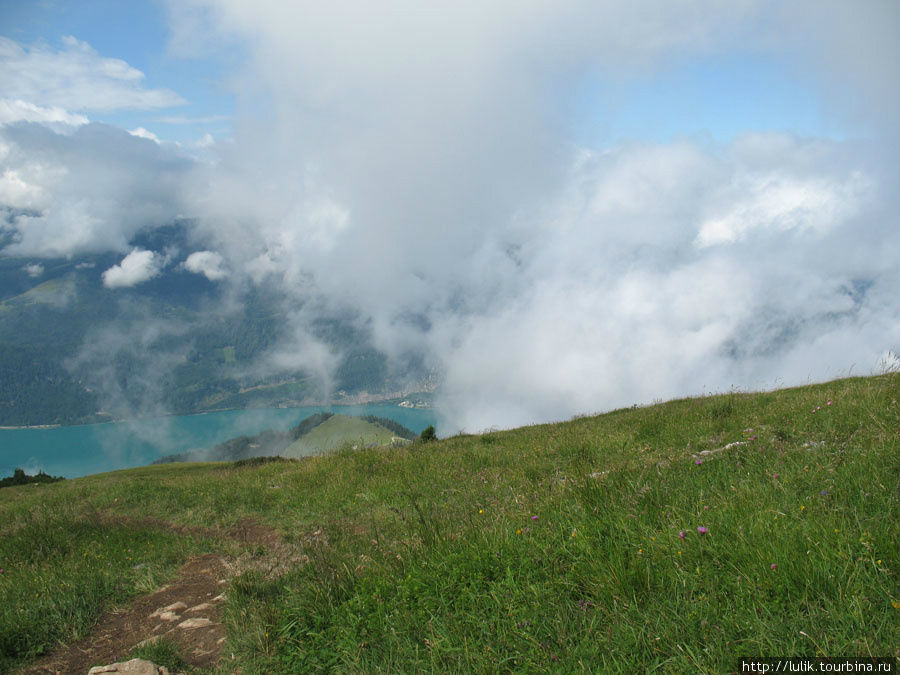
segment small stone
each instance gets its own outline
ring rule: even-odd
[[[150,615],[152,617],[158,616],[167,620],[173,620],[173,619],[161,616],[164,614],[169,614],[171,615],[180,610],[187,608],[187,605],[183,602],[175,602],[165,607],[159,608]]]
[[[188,619],[180,623],[177,627],[184,629],[191,629],[204,627],[209,626],[213,624],[213,622],[207,618],[200,617],[198,618],[194,618]]]
[[[188,613],[192,613],[209,609],[210,609],[214,606],[212,604],[207,602],[208,603],[202,603],[193,607],[189,608],[187,611]]]
[[[170,671],[166,667],[158,666],[152,662],[141,659],[132,659],[129,661],[116,663],[104,666],[97,666],[92,668],[88,671],[88,675],[102,675],[106,674],[127,675],[170,675]]]
[[[167,621],[176,621],[180,619],[180,615],[174,613],[169,611],[164,611],[156,616],[160,619]]]
[[[134,645],[134,649],[140,648],[151,645],[159,641],[161,637],[160,635],[154,635],[143,640]]]
[[[227,597],[225,593],[223,593],[213,598],[213,602],[223,601],[227,599]]]

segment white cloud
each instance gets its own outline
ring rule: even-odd
[[[214,150],[216,160],[197,169],[191,191],[203,234],[212,238],[234,274],[276,280],[300,304],[314,291],[329,305],[356,310],[387,353],[418,352],[442,366],[447,432],[541,421],[662,397],[838,376],[853,363],[873,363],[900,334],[898,283],[897,133],[895,72],[900,62],[900,43],[889,38],[900,11],[894,2],[850,11],[840,2],[797,2],[789,10],[763,0],[733,2],[590,2],[586,0],[434,3],[417,8],[402,2],[301,3],[287,9],[277,1],[197,0],[174,8],[176,43],[201,50],[223,40],[245,47],[251,58],[232,79],[238,95],[241,114],[234,142]],[[597,73],[612,86],[649,70],[671,68],[684,58],[735,58],[734,44],[751,56],[768,58],[809,84],[826,115],[863,119],[878,126],[849,126],[878,141],[803,139],[775,130],[742,137],[725,147],[686,141],[578,149],[566,133],[580,78],[572,73]],[[606,109],[592,113],[602,126]]]
[[[209,132],[205,133],[193,144],[195,148],[204,149],[210,148],[216,144],[215,138]]]
[[[159,255],[152,251],[134,248],[118,265],[114,265],[102,273],[103,285],[109,288],[131,287],[149,280],[158,275],[162,266],[163,262]]]
[[[90,111],[143,110],[174,107],[187,102],[180,96],[169,89],[148,89],[143,86],[144,73],[121,60],[101,56],[87,43],[67,35],[62,40],[62,48],[57,50],[45,44],[37,43],[27,47],[5,37],[0,37],[0,89],[8,99],[23,101],[38,106],[69,111]]]
[[[30,277],[35,278],[42,276],[44,272],[44,266],[38,263],[33,263],[25,266],[23,269]]]
[[[128,132],[131,135],[140,138],[151,140],[159,145],[160,141],[157,135],[153,133],[142,127],[137,127],[137,128]]]
[[[769,173],[740,176],[739,184],[727,186],[724,211],[704,221],[696,239],[699,246],[734,243],[761,227],[782,231],[795,230],[811,230],[823,232],[844,222],[854,215],[857,205],[864,201],[871,187],[868,180],[858,171],[839,181],[816,177],[799,180],[776,169]]]
[[[26,215],[18,215],[12,224],[17,233],[16,241],[5,249],[6,253],[33,256],[71,255],[87,251],[124,251],[133,235],[143,227],[168,223],[183,210],[181,200],[183,182],[191,161],[179,156],[177,146],[149,143],[122,130],[94,123],[79,126],[69,133],[60,134],[42,125],[20,123],[0,127],[0,204],[30,211]]]
[[[214,251],[197,251],[189,255],[183,264],[185,269],[193,273],[202,274],[211,281],[218,281],[226,278],[227,274],[223,267],[223,257]]]
[[[42,106],[20,100],[0,99],[0,125],[21,121],[36,122],[46,124],[58,131],[64,131],[66,127],[80,126],[89,122],[88,118],[80,114],[73,114],[58,106]]]

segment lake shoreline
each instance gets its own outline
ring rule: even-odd
[[[141,417],[114,418],[110,416],[101,421],[72,424],[6,425],[0,426],[0,430],[39,430],[93,426],[98,426],[128,422],[135,422],[176,417],[191,417],[226,412],[264,410],[290,410],[304,408],[358,407],[372,405],[395,405],[402,408],[422,410],[433,410],[433,406],[407,406],[401,405],[407,398],[420,394],[430,394],[434,392],[411,392],[403,396],[393,396],[382,399],[363,399],[359,402],[350,402],[344,399],[339,402],[334,401],[322,403],[303,403],[295,406],[253,407],[243,408],[239,407],[227,408],[218,408],[188,413],[163,413]]]

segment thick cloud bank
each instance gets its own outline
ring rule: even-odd
[[[884,110],[897,104],[888,84],[897,80],[900,54],[887,26],[900,27],[896,6],[877,2],[848,11],[843,3],[799,3],[786,10],[770,2],[710,3],[467,2],[421,6],[343,2],[327,7],[305,3],[289,11],[276,2],[242,3],[223,0],[174,9],[181,44],[201,16],[220,36],[254,45],[253,58],[236,82],[241,101],[269,101],[265,121],[248,114],[234,145],[224,149],[213,169],[202,172],[203,198],[197,207],[228,260],[257,279],[272,277],[302,297],[313,288],[334,304],[350,306],[369,319],[377,345],[396,357],[418,352],[441,367],[445,432],[536,422],[666,397],[739,387],[769,387],[869,370],[900,341],[897,259],[895,123]],[[713,58],[738,43],[750,54],[774,59],[813,89],[828,115],[855,131],[844,139],[802,138],[777,130],[751,130],[722,146],[690,138],[666,143],[617,142],[601,148],[579,148],[566,130],[578,89],[588,80],[608,87],[690,58]]]
[[[182,267],[222,283],[275,285],[285,297],[285,313],[298,338],[271,358],[272,364],[314,363],[323,382],[338,360],[307,331],[318,312],[346,310],[397,365],[414,358],[434,365],[441,376],[442,433],[530,423],[669,397],[738,388],[770,387],[869,371],[900,346],[900,255],[897,87],[900,76],[900,10],[895,3],[721,1],[546,1],[332,3],[220,0],[170,3],[174,54],[213,54],[236,47],[249,58],[228,78],[238,102],[234,139],[205,148],[202,162],[181,158],[172,147],[65,115],[80,108],[48,84],[39,100],[30,99],[22,81],[10,95],[36,105],[8,104],[9,116],[69,123],[67,135],[24,122],[0,128],[0,201],[32,212],[18,216],[15,251],[33,256],[106,246],[120,249],[143,224],[181,214],[197,218],[195,236],[208,250],[191,254]],[[839,133],[801,136],[784,129],[751,128],[722,142],[697,133],[672,140],[580,141],[573,130],[589,118],[600,129],[621,103],[622,83],[724,57],[769,60],[804,86]],[[107,64],[112,79],[133,89],[141,79],[125,65]],[[133,280],[153,268],[145,250],[128,277],[124,259],[116,274]],[[6,44],[4,53],[32,68],[39,52]],[[146,108],[177,102],[168,93],[142,90]],[[99,59],[78,42],[65,43],[77,63]],[[732,106],[765,105],[759,101],[733,101]],[[585,111],[584,99],[602,102]]]

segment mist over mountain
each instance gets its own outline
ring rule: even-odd
[[[131,16],[105,5],[105,29],[36,7],[9,17],[22,30],[0,38],[0,175],[3,349],[15,351],[3,359],[5,421],[24,420],[20,398],[36,401],[52,390],[69,402],[61,420],[85,419],[99,411],[117,416],[390,394],[440,385],[436,399],[447,432],[523,425],[662,398],[729,390],[767,388],[880,370],[900,351],[900,195],[898,103],[900,10],[894,2],[621,2],[579,0],[434,4],[344,2],[335,4],[193,0],[146,6],[146,36]],[[141,49],[107,36],[117,31],[146,38]]]
[[[208,268],[190,270],[185,264],[197,247],[189,242],[190,222],[182,221],[138,232],[130,242],[131,254],[84,254],[67,258],[0,257],[0,425],[68,423],[240,407],[270,407],[315,402],[375,399],[430,387],[424,364],[408,364],[403,373],[391,373],[385,355],[374,349],[364,327],[345,314],[320,312],[309,328],[321,351],[321,363],[294,361],[282,354],[292,339],[290,322],[284,315],[284,297],[273,284],[235,288],[220,284]],[[126,261],[137,252],[150,252],[158,261],[129,267]],[[120,274],[110,284],[110,270]]]

